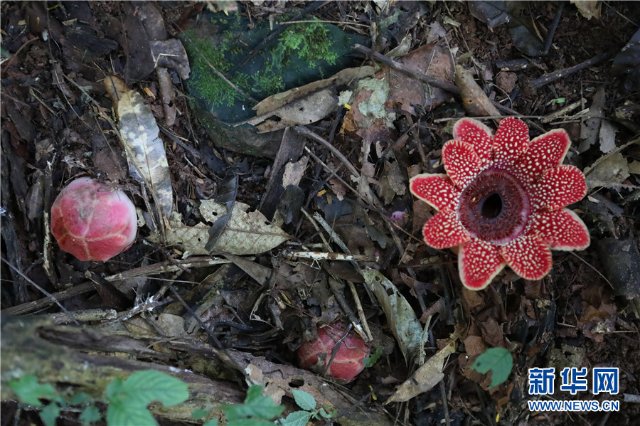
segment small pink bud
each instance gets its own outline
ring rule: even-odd
[[[74,180],[62,190],[52,205],[51,214],[51,231],[61,249],[71,254],[81,261],[106,261],[126,250],[135,240],[137,229],[137,218],[134,204],[122,190],[115,190],[104,184],[87,177]]]
[[[336,323],[319,328],[317,338],[302,345],[297,352],[299,363],[302,368],[311,369],[319,373],[323,372],[331,360],[330,366],[325,370],[327,375],[343,383],[351,382],[364,368],[364,360],[369,354],[369,348],[362,338],[352,331],[346,334],[346,327],[340,323]],[[334,349],[338,345],[335,356],[331,359]]]

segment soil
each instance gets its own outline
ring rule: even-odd
[[[272,145],[268,155],[247,155],[221,148],[197,120],[179,72],[168,66],[170,79],[161,82],[152,60],[136,43],[150,36],[132,34],[140,18],[140,4],[117,2],[2,2],[2,320],[37,315],[49,318],[65,309],[69,311],[116,310],[123,325],[136,318],[146,322],[168,314],[184,319],[178,337],[243,352],[278,365],[297,366],[295,350],[314,335],[316,326],[338,320],[360,324],[359,309],[369,324],[380,359],[353,382],[340,388],[363,411],[382,413],[389,422],[420,425],[504,424],[634,425],[640,417],[640,405],[626,400],[640,397],[640,280],[632,282],[640,229],[638,146],[619,148],[639,137],[640,90],[630,75],[640,62],[627,68],[629,75],[614,72],[612,60],[640,27],[640,7],[634,2],[601,2],[601,17],[586,20],[572,4],[566,3],[548,53],[534,58],[521,54],[507,24],[491,28],[472,15],[466,2],[389,2],[348,2],[330,2],[301,17],[337,22],[343,30],[376,37],[372,49],[386,54],[411,33],[411,51],[425,45],[435,22],[442,27],[447,50],[472,74],[488,98],[526,118],[532,137],[561,126],[574,140],[566,161],[584,170],[605,155],[598,143],[584,145],[586,116],[573,115],[592,106],[599,90],[604,92],[601,115],[616,127],[614,143],[631,170],[622,181],[589,189],[588,197],[572,206],[590,230],[592,246],[578,253],[553,251],[553,271],[541,281],[525,281],[506,268],[484,292],[464,291],[458,276],[456,253],[428,248],[422,241],[420,228],[433,211],[406,191],[409,175],[438,170],[442,144],[450,139],[453,120],[465,115],[462,101],[453,97],[433,108],[398,108],[395,121],[362,161],[363,134],[348,127],[353,119],[344,109],[305,127],[331,143],[360,173],[369,170],[372,192],[383,200],[381,206],[350,190],[351,174],[327,147],[308,140],[305,145],[313,153],[296,184],[269,198],[271,174],[283,173]],[[141,226],[134,246],[106,263],[82,262],[61,251],[51,236],[48,221],[51,204],[64,185],[75,177],[90,176],[127,191],[141,212],[150,212],[149,195],[130,173],[117,130],[118,118],[103,83],[108,75],[117,75],[144,97],[160,127],[168,161],[175,208],[188,226],[204,221],[198,211],[199,201],[213,198],[223,203],[241,202],[272,217],[291,239],[280,247],[243,258],[224,256],[225,266],[181,266],[172,272],[111,281],[107,277],[148,266],[178,264],[186,253],[150,238],[151,225]],[[376,268],[401,292],[427,331],[425,346],[427,361],[456,334],[455,351],[445,362],[440,383],[406,402],[382,405],[418,367],[414,359],[406,359],[393,335],[393,324],[363,282],[361,268]],[[557,375],[565,367],[619,367],[620,387],[618,395],[556,392],[549,399],[622,400],[619,412],[529,412],[528,368],[555,367]],[[490,389],[490,378],[470,368],[477,356],[489,347],[506,347],[513,355],[513,368],[507,382]],[[159,2],[156,6],[169,38],[176,38],[204,13],[205,3]],[[254,22],[300,15],[309,5],[304,2],[241,2],[235,12]],[[544,40],[559,7],[557,2],[524,2],[516,15],[539,41]],[[330,238],[313,214],[319,214],[359,258],[352,262],[289,257],[288,252],[347,252],[338,244],[323,245]],[[173,346],[167,358],[129,353],[132,358],[192,370],[205,377],[219,377]],[[3,390],[3,424],[40,422],[33,408],[21,407]],[[536,78],[578,64],[605,52],[612,55],[593,66],[536,88]],[[293,149],[302,136],[291,128],[278,137],[297,161],[306,151]],[[582,98],[585,104],[549,125],[540,119]],[[102,344],[78,349],[83,353],[119,351]],[[495,64],[518,59],[527,68],[501,69]],[[167,83],[175,95],[167,108],[161,97]],[[57,424],[80,424],[76,415],[67,412]],[[353,53],[357,65],[372,64],[370,59]],[[88,320],[83,327],[100,325],[111,320]],[[192,320],[195,311],[207,332]],[[243,391],[244,379],[233,382]]]

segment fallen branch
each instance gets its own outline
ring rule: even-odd
[[[594,57],[576,65],[549,73],[531,81],[531,88],[538,89],[552,82],[569,76],[589,67],[600,63],[608,59],[613,56],[613,52],[605,52],[607,53],[602,53]]]

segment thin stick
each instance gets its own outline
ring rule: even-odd
[[[549,51],[553,41],[554,36],[560,21],[565,4],[564,2],[559,2],[558,8],[548,32],[546,37],[543,51],[543,55],[547,55]]]
[[[562,69],[543,75],[540,77],[531,81],[531,85],[534,89],[538,89],[548,84],[560,79],[574,74],[582,70],[602,62],[613,56],[614,52],[606,52],[597,55],[592,58],[571,67]]]
[[[422,73],[414,70],[401,63],[398,62],[380,53],[359,44],[355,44],[353,47],[355,50],[372,57],[373,59],[386,65],[396,70],[406,74],[422,82],[439,88],[459,96],[460,92],[459,89],[453,83],[429,77]]]
[[[299,134],[305,136],[314,140],[318,142],[331,151],[331,153],[337,157],[349,170],[351,174],[358,178],[360,177],[360,174],[353,164],[335,147],[322,137],[303,126],[297,126],[293,129]]]
[[[19,269],[13,265],[6,259],[3,257],[0,259],[11,269],[16,273],[21,276],[24,280],[34,287],[48,298],[51,302],[56,304],[69,318],[76,326],[81,324],[75,319],[73,314],[69,311],[55,298],[54,294],[50,293],[32,280]]]

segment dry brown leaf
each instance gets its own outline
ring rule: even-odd
[[[468,114],[474,116],[501,116],[499,112],[489,99],[482,89],[475,81],[471,73],[458,64],[456,67],[456,72],[455,85],[459,88],[463,103],[463,107]]]
[[[269,223],[262,213],[255,211],[248,212],[249,206],[243,203],[235,202],[231,217],[227,226],[216,242],[211,252],[228,253],[238,255],[258,254],[273,249],[291,237],[278,227]],[[209,237],[209,225],[202,223],[191,226],[183,224],[181,215],[174,212],[169,221],[169,227],[166,231],[166,244],[179,246],[185,251],[192,255],[197,254],[211,254],[205,247]],[[226,205],[210,200],[203,200],[199,209],[206,221],[214,222],[216,217],[227,213]],[[156,243],[160,241],[160,235],[153,235],[148,238]]]
[[[443,369],[446,358],[455,352],[455,340],[451,340],[445,347],[441,349],[416,371],[413,376],[400,385],[396,390],[393,395],[386,400],[385,405],[394,402],[402,402],[407,401],[414,397],[431,389],[441,381],[444,377]]]
[[[259,133],[271,132],[295,125],[307,125],[321,120],[333,112],[338,106],[338,101],[336,96],[331,89],[324,89],[319,91],[298,99],[273,111],[246,121],[256,127]]]
[[[140,182],[145,184],[151,193],[162,214],[166,219],[170,216],[173,209],[173,195],[169,168],[163,141],[159,136],[159,129],[149,106],[145,104],[143,97],[134,90],[129,90],[123,81],[117,77],[111,76],[104,80],[105,87],[116,107],[120,137],[124,147],[128,162],[131,175]]]
[[[369,76],[374,75],[374,68],[370,66],[364,66],[360,67],[343,69],[331,77],[323,80],[315,81],[303,86],[298,87],[279,93],[275,94],[264,99],[253,108],[258,116],[264,115],[274,111],[296,100],[323,89],[333,86],[342,86]]]

